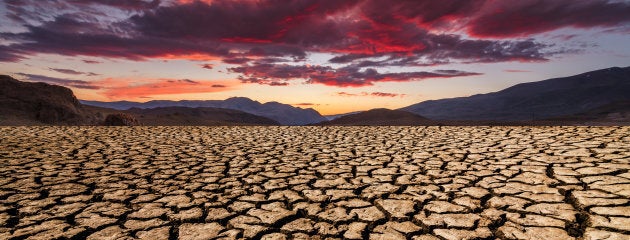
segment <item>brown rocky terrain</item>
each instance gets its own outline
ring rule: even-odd
[[[105,118],[104,125],[107,126],[136,126],[140,125],[137,119],[133,116],[129,114],[123,113],[113,113],[115,114],[110,114]]]
[[[432,239],[630,239],[630,127],[1,127],[0,135],[0,239]]]
[[[60,86],[52,85],[44,83],[38,83],[22,82],[5,75],[0,75],[0,124],[5,125],[72,124],[72,125],[83,124],[93,124],[101,120],[97,116],[83,108],[70,89]]]

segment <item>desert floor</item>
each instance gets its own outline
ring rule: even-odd
[[[495,238],[512,239],[630,239],[630,127],[1,127],[0,135],[0,239],[53,239],[57,238],[92,239],[209,239],[213,238],[314,239],[453,239]]]

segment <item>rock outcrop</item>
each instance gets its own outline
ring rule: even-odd
[[[0,75],[0,114],[2,117],[1,121],[6,121],[23,119],[27,120],[36,121],[47,124],[76,124],[84,122],[84,109],[71,90],[65,87],[41,83],[22,82],[5,75]]]
[[[140,125],[137,119],[133,116],[129,114],[123,113],[113,113],[115,114],[110,114],[106,117],[103,125],[108,126],[136,126]]]

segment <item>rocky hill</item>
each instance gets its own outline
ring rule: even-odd
[[[575,114],[616,102],[630,100],[630,67],[623,68],[615,67],[585,73],[568,77],[551,79],[537,82],[519,84],[494,93],[482,94],[465,97],[426,101],[400,109],[421,115],[434,120],[486,120],[513,121],[536,120]]]
[[[320,123],[317,125],[340,125],[363,126],[403,126],[426,125],[430,125],[434,123],[433,121],[418,115],[405,111],[385,109],[381,108],[382,109],[374,109],[367,111],[347,115],[339,117],[330,121]]]
[[[83,107],[70,89],[64,87],[42,83],[21,82],[9,76],[4,75],[0,75],[0,125],[22,125],[45,124],[79,125],[88,124],[96,124],[103,117],[97,115]]]
[[[621,101],[608,104],[583,112],[575,114],[562,116],[541,120],[544,122],[553,122],[570,123],[576,125],[630,125],[630,101]]]

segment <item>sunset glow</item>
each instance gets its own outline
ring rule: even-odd
[[[571,75],[587,71],[615,66],[630,66],[630,1],[596,0],[513,1],[423,0],[388,1],[384,0],[298,0],[294,1],[268,0],[201,1],[195,0],[65,0],[51,1],[29,0],[8,0],[0,2],[0,72],[22,80],[47,82],[71,88],[80,100],[129,101],[222,99],[239,96],[263,102],[276,101],[304,108],[313,108],[323,114],[334,114],[381,107],[398,108],[426,100],[470,95],[495,91],[519,83]]]

